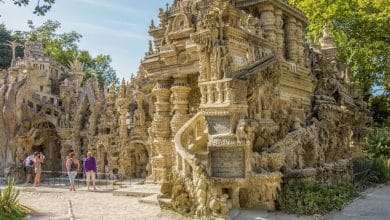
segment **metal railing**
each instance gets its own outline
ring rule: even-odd
[[[136,180],[132,178],[124,178],[119,174],[112,175],[105,173],[96,173],[95,182],[96,186],[102,186],[108,189],[112,189],[119,188],[124,185],[130,185],[134,184]],[[41,177],[41,185],[48,186],[68,186],[70,182],[68,176],[67,172],[51,171],[43,171]],[[77,187],[86,186],[86,178],[84,172],[78,172],[75,179],[75,183]],[[0,185],[5,185],[9,182],[7,177],[0,177]],[[34,180],[34,176],[31,179],[32,182]]]

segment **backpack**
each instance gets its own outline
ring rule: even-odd
[[[29,156],[27,159],[27,166],[32,167],[34,164],[33,158],[32,160]]]

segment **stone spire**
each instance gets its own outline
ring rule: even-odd
[[[126,98],[126,82],[124,78],[123,78],[121,82],[120,93],[121,94],[121,98]]]
[[[153,46],[153,44],[151,40],[149,40],[149,45],[148,54],[151,55],[154,53]]]
[[[338,53],[338,50],[335,43],[333,38],[330,34],[330,30],[328,25],[325,25],[323,28],[323,35],[321,39],[320,37],[320,42],[321,50],[325,58],[333,58],[337,57]]]
[[[73,80],[75,80],[76,81],[78,86],[80,86],[84,76],[83,69],[84,71],[84,64],[79,61],[79,60],[76,59],[70,63],[69,66],[69,67],[71,71]]]
[[[336,46],[334,40],[330,35],[330,30],[328,25],[325,25],[323,28],[323,35],[321,39],[320,37],[320,44],[322,49],[336,48]]]

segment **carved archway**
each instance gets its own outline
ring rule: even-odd
[[[136,142],[137,143],[134,143],[135,152],[134,150],[135,170],[134,168],[135,174],[134,172],[135,177],[140,178],[146,178],[150,173],[149,169],[150,165],[149,166],[150,158],[150,151],[147,146],[144,143],[140,142]]]
[[[107,149],[103,144],[99,144],[97,148],[96,162],[97,164],[97,172],[100,173],[106,173],[106,168],[109,164],[109,160],[108,162],[109,157]]]
[[[44,169],[48,171],[62,171],[62,164],[61,145],[57,133],[55,125],[50,121],[46,119],[42,118],[38,118],[33,121],[31,129],[29,132],[29,138],[30,148],[31,152],[42,152],[45,156],[45,162]]]
[[[177,31],[181,31],[190,27],[190,23],[188,17],[183,13],[179,13],[175,18],[173,22],[172,29],[172,31],[176,32]]]

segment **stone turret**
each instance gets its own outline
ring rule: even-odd
[[[44,56],[44,48],[42,43],[34,41],[35,42],[26,42],[24,50],[24,54],[25,58],[39,58]]]
[[[338,50],[335,43],[333,38],[330,34],[330,29],[328,25],[325,25],[323,28],[323,35],[321,39],[320,37],[320,44],[322,53],[325,58],[334,58],[338,56]]]

